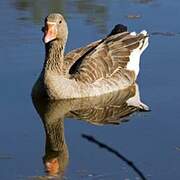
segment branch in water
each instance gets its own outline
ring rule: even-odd
[[[129,160],[125,157],[119,153],[119,152],[105,144],[97,140],[92,136],[86,135],[87,134],[82,134],[82,137],[93,143],[97,144],[100,148],[103,148],[115,155],[122,160],[129,166],[140,176],[142,180],[146,180],[146,179],[142,172],[135,166],[133,162]]]

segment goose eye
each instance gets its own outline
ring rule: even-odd
[[[60,20],[59,23],[60,24],[63,22]]]

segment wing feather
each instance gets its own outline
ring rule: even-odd
[[[110,77],[114,77],[114,79],[118,79],[118,76],[123,76],[128,79],[130,78],[130,74],[133,74],[126,69],[127,65],[130,60],[130,55],[133,50],[139,48],[142,43],[147,36],[145,34],[141,33],[136,35],[137,34],[131,34],[128,32],[123,32],[114,35],[108,36],[105,39],[98,41],[95,43],[82,50],[82,52],[78,54],[79,59],[75,62],[79,62],[78,66],[76,66],[75,71],[71,74],[71,78],[73,78],[77,81],[80,81],[86,83],[92,83],[100,79],[106,79]],[[83,52],[86,51],[85,53]]]
[[[98,40],[98,41],[93,42],[90,44],[84,47],[78,48],[71,51],[65,55],[63,68],[64,72],[64,74],[70,74],[68,73],[73,74],[76,70],[76,68],[80,65],[76,62],[80,59],[84,59],[82,58],[91,51],[97,46],[98,46],[101,41],[102,40]]]

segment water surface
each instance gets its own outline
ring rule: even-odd
[[[0,49],[1,59],[0,63],[1,99],[0,106],[1,117],[0,136],[1,140],[0,151],[0,179],[6,180],[17,179],[28,179],[28,177],[46,176],[44,169],[42,158],[45,154],[45,132],[40,118],[32,104],[30,94],[31,88],[41,69],[44,56],[44,49],[42,41],[41,43],[42,34],[40,30],[42,26],[44,17],[51,12],[60,12],[64,14],[69,24],[69,38],[66,50],[68,51],[73,48],[82,46],[92,41],[105,36],[115,24],[120,23],[127,25],[130,31],[139,31],[145,28],[150,34],[150,43],[149,47],[142,56],[141,66],[141,70],[138,81],[141,95],[141,99],[151,107],[152,111],[147,113],[137,113],[129,117],[129,122],[118,125],[112,125],[100,126],[92,125],[84,121],[76,121],[71,118],[65,118],[64,123],[65,135],[69,153],[69,162],[65,172],[66,179],[138,179],[139,177],[126,163],[104,149],[99,148],[98,146],[89,142],[81,137],[82,133],[92,135],[98,140],[117,150],[124,156],[135,164],[141,171],[147,179],[158,180],[180,179],[180,174],[179,170],[180,162],[179,121],[180,117],[179,112],[180,98],[179,93],[179,72],[180,62],[178,57],[179,53],[180,25],[179,21],[180,13],[179,9],[180,3],[178,0],[155,0],[147,1],[138,0],[104,1],[98,0],[86,1],[77,0],[57,1],[59,0],[45,1],[9,0],[0,2],[0,20],[1,24],[0,33]]]

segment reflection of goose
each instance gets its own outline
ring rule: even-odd
[[[64,171],[68,163],[69,157],[67,146],[64,135],[64,117],[63,110],[61,113],[61,111],[62,106],[59,110],[58,102],[54,101],[53,102],[43,99],[33,99],[33,103],[35,107],[41,118],[44,125],[46,136],[45,155],[43,159],[44,161],[45,167],[49,175],[55,175],[59,172],[62,176],[64,173]]]
[[[66,112],[66,117],[68,117],[85,120],[90,123],[93,124],[99,125],[110,124],[118,124],[123,121],[126,120],[127,116],[131,114],[136,111],[148,111],[149,107],[140,101],[139,89],[137,84],[134,85],[129,87],[129,88],[115,92],[103,95],[98,98],[87,98],[87,101],[83,102],[84,101],[79,101],[80,107],[77,106],[78,102],[78,100],[74,105],[76,106],[70,106],[73,108],[67,114]]]
[[[148,45],[148,39],[147,32],[143,31],[139,34],[128,32],[126,27],[122,25],[117,25],[107,37],[92,43],[82,48],[76,49],[64,56],[64,51],[68,33],[67,25],[62,15],[58,14],[50,14],[45,21],[45,26],[43,29],[46,54],[44,66],[39,78],[35,84],[32,93],[33,96],[41,96],[45,95],[52,99],[63,99],[89,97],[96,96],[126,88],[134,83],[139,72],[139,64],[140,56]]]
[[[140,101],[138,85],[133,85],[126,89],[112,93],[106,94],[98,97],[84,98],[72,100],[66,100],[56,101],[41,99],[33,99],[33,102],[43,122],[46,134],[46,148],[45,150],[46,154],[44,159],[45,161],[46,168],[51,174],[59,172],[63,173],[68,163],[68,151],[64,135],[64,118],[69,117],[88,121],[89,123],[101,125],[106,124],[118,124],[125,117],[131,114],[136,111],[141,110],[148,110],[148,106],[147,106]]]

